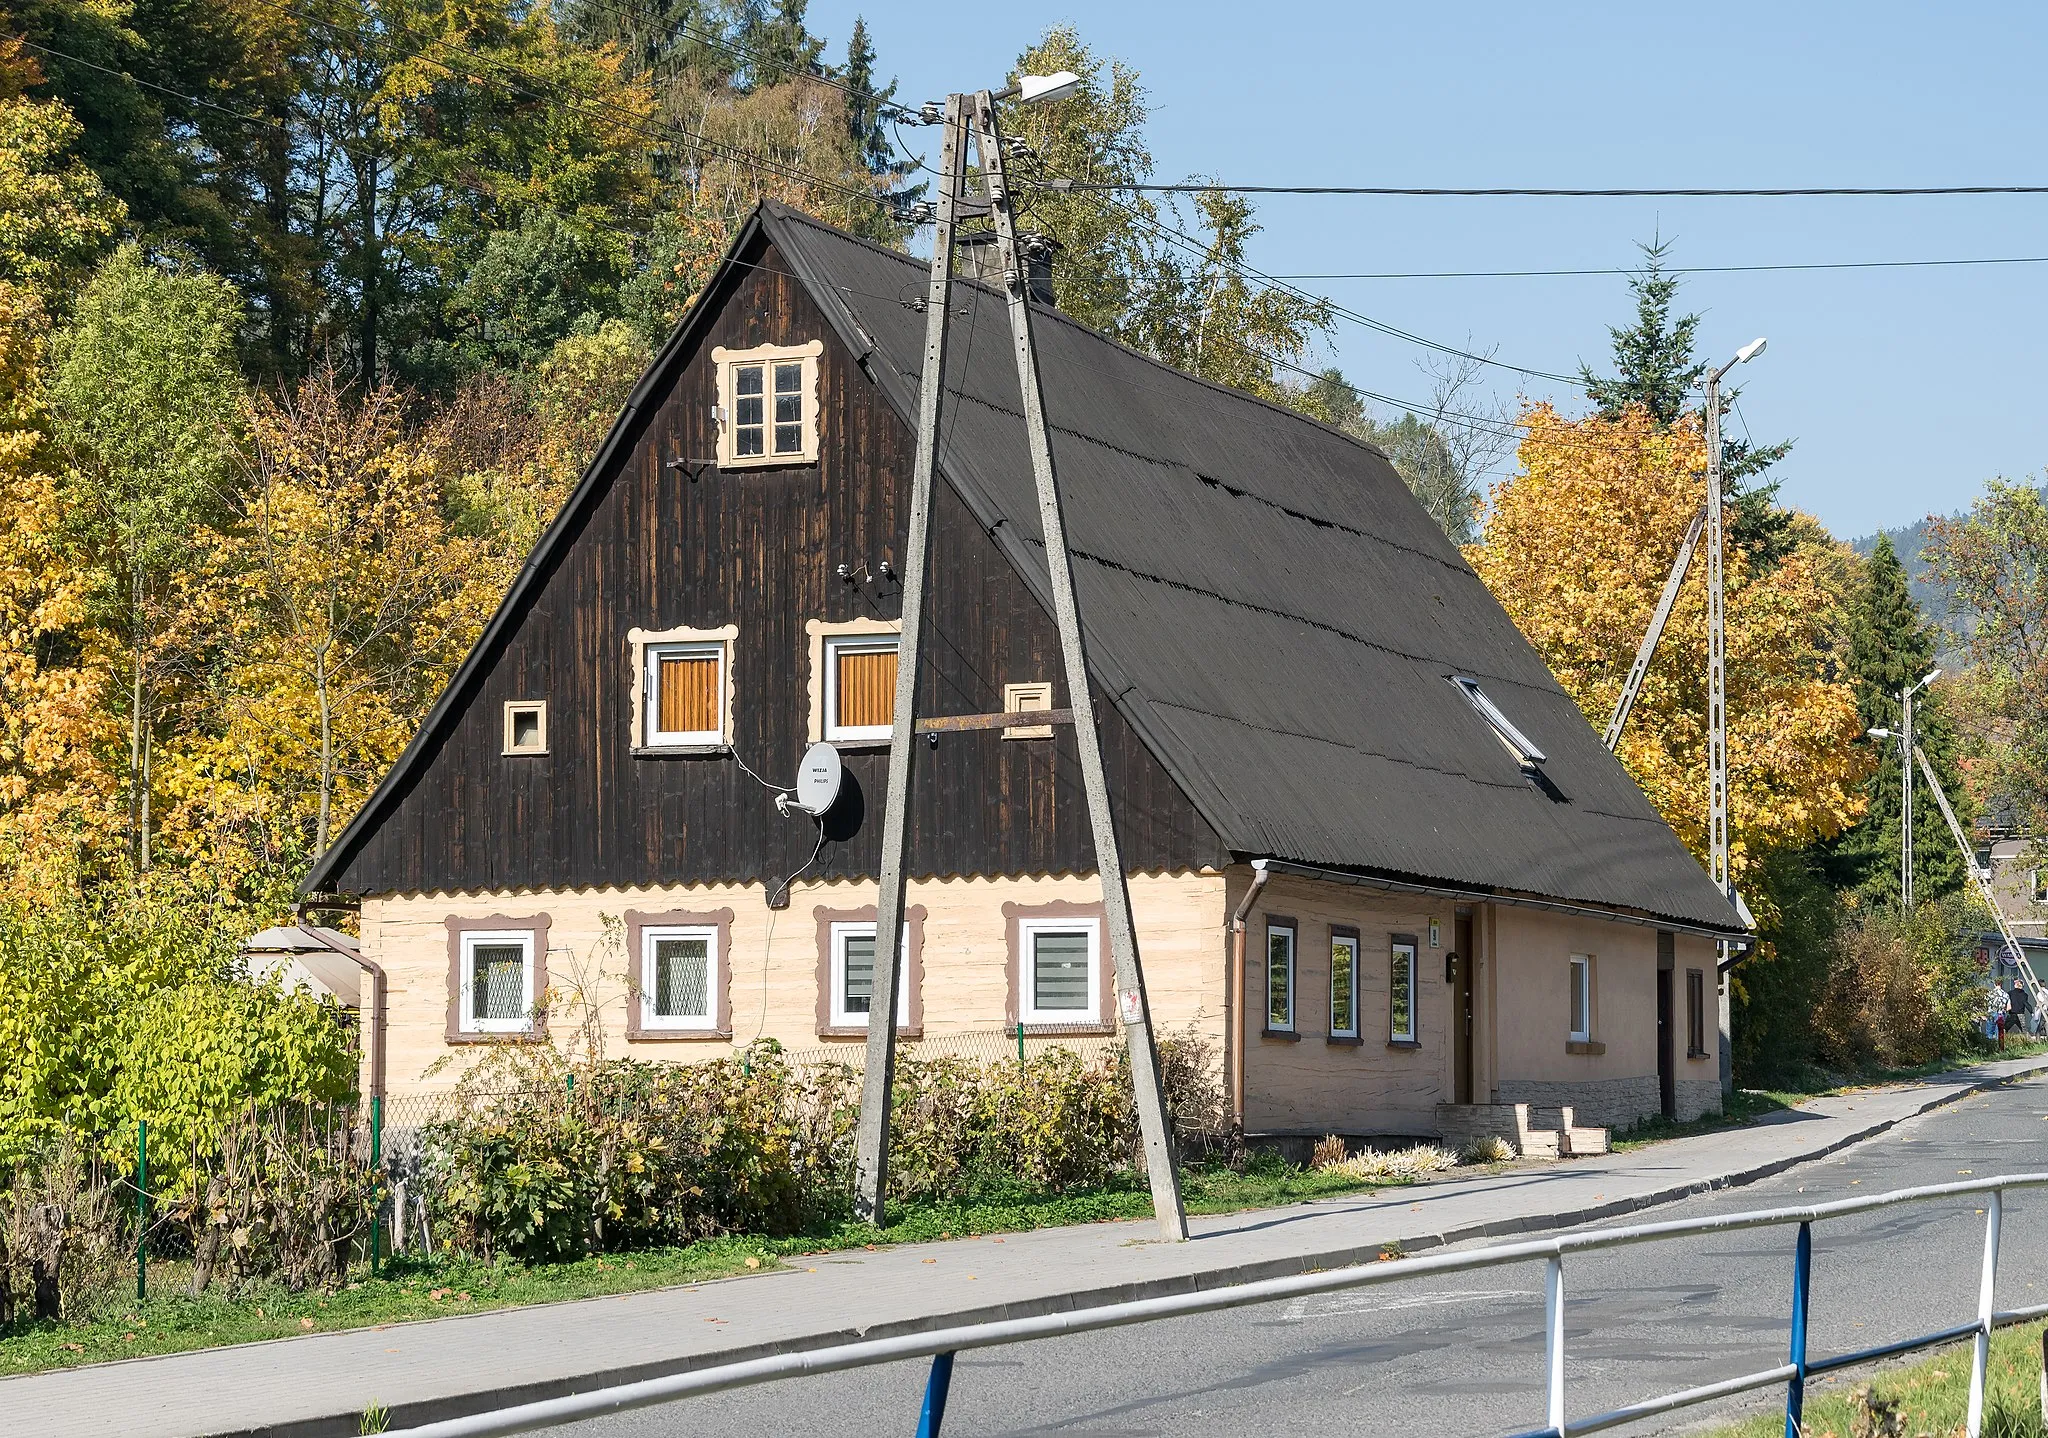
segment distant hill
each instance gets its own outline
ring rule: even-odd
[[[1928,539],[1928,520],[1924,519],[1909,525],[1886,530],[1849,541],[1852,548],[1859,556],[1866,556],[1873,550],[1880,535],[1888,536],[1909,578],[1909,591],[1927,619],[1952,634],[1956,632],[1950,621],[1948,598],[1942,586],[1929,576],[1929,566],[1921,553]]]

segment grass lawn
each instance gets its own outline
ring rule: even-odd
[[[1964,1432],[1972,1349],[1966,1344],[1939,1351],[1935,1357],[1861,1376],[1845,1375],[1809,1384],[1803,1419],[1806,1438],[1859,1438],[1866,1434],[1934,1435],[1945,1438]],[[1993,1335],[1984,1427],[1985,1438],[2043,1438],[2039,1396],[2042,1324],[2021,1325]],[[1704,1438],[1782,1438],[1785,1423],[1781,1410],[1708,1431]],[[1895,1406],[1898,1422],[1883,1417]]]
[[[360,1328],[497,1308],[616,1294],[767,1271],[783,1256],[1150,1216],[1150,1192],[1140,1180],[1078,1195],[896,1206],[897,1220],[884,1229],[847,1222],[828,1231],[781,1239],[738,1237],[709,1240],[681,1249],[654,1249],[547,1265],[395,1257],[374,1280],[362,1269],[338,1292],[293,1294],[280,1287],[262,1287],[232,1299],[212,1290],[196,1299],[184,1294],[188,1265],[168,1262],[151,1264],[149,1300],[112,1298],[76,1321],[17,1324],[0,1337],[0,1376],[328,1331]],[[1267,1160],[1240,1174],[1222,1168],[1188,1170],[1183,1177],[1187,1208],[1194,1213],[1229,1212],[1378,1187]]]

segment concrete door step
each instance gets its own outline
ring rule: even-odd
[[[1487,1137],[1501,1138],[1524,1157],[1553,1158],[1609,1153],[1610,1147],[1608,1129],[1577,1124],[1571,1106],[1516,1104],[1438,1104],[1435,1111],[1436,1128],[1447,1144],[1465,1145]]]

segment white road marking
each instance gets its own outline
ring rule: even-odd
[[[1337,1296],[1324,1300],[1322,1306],[1312,1313],[1309,1309],[1310,1297],[1295,1299],[1280,1316],[1287,1321],[1304,1321],[1311,1318],[1339,1317],[1502,1298],[1536,1297],[1536,1290],[1474,1290],[1417,1295],[1399,1299],[1376,1301],[1371,1296],[1363,1294]]]

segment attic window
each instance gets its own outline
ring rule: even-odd
[[[1494,703],[1482,690],[1477,680],[1464,676],[1451,676],[1451,681],[1462,691],[1474,710],[1489,726],[1503,745],[1523,768],[1532,770],[1546,762],[1546,756]]]
[[[815,341],[795,347],[766,345],[743,351],[714,348],[712,356],[717,368],[718,463],[724,468],[815,463],[818,458],[817,366],[823,343]]]

